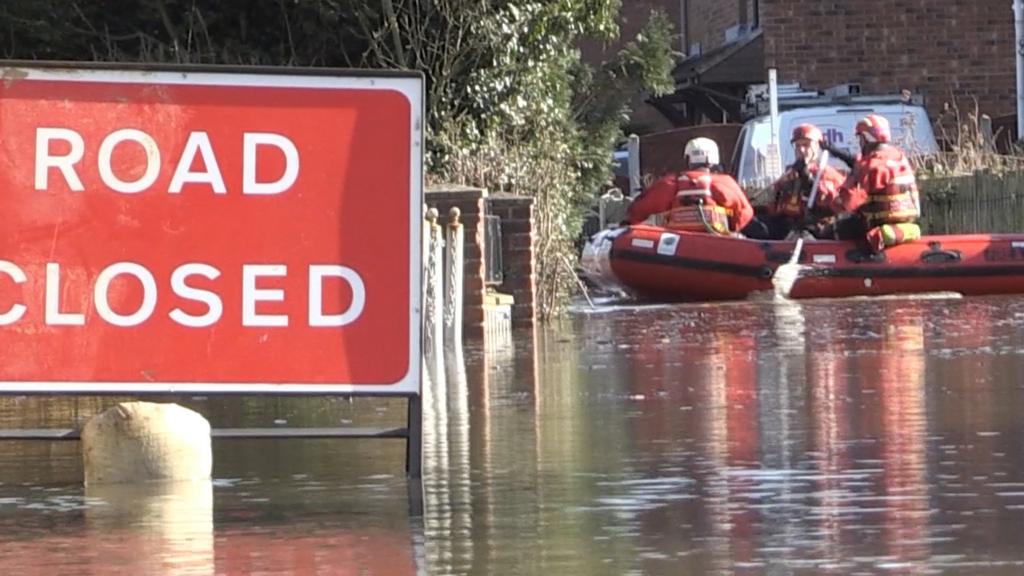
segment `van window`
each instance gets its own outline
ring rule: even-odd
[[[612,170],[613,176],[627,179],[629,178],[628,167],[628,160],[629,154],[627,149],[623,148],[619,148],[613,152],[613,159]]]
[[[759,118],[749,121],[744,127],[738,145],[743,147],[739,154],[740,160],[736,164],[736,173],[737,179],[744,188],[749,188],[749,192],[769,186],[776,178],[771,173],[768,153],[771,136],[770,121],[766,118]],[[782,163],[786,164],[785,155]]]
[[[739,134],[731,158],[730,164],[731,168],[730,172],[738,181],[741,171],[740,167],[743,160],[743,153],[745,149],[744,143],[748,139],[750,130],[749,125],[743,125]]]

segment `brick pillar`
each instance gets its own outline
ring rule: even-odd
[[[535,298],[536,293],[535,280],[535,240],[533,212],[534,208],[534,199],[530,197],[501,195],[488,198],[490,213],[501,217],[502,245],[502,258],[504,270],[504,282],[498,289],[513,296],[512,322],[514,327],[532,326],[536,321]]]
[[[463,335],[468,338],[481,338],[484,333],[484,310],[483,306],[484,284],[484,223],[483,219],[487,191],[483,189],[463,187],[456,185],[442,185],[428,188],[425,192],[425,202],[427,206],[437,208],[440,214],[439,222],[447,227],[450,208],[457,207],[461,210],[460,220],[464,226],[464,250]]]

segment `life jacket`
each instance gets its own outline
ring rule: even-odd
[[[803,187],[800,178],[793,174],[791,179],[787,180],[783,186],[779,189],[775,205],[775,210],[777,214],[784,216],[790,219],[798,219],[802,217],[806,201],[802,189]]]
[[[906,157],[892,148],[893,152],[874,156],[869,161],[868,168],[879,167],[888,171],[889,176],[887,184],[881,189],[869,190],[866,202],[858,211],[867,219],[868,228],[889,224],[912,223],[920,216],[919,207],[919,193],[912,167]]]
[[[804,215],[804,206],[806,202],[803,192],[804,187],[803,182],[795,170],[787,170],[783,176],[784,180],[775,192],[775,213],[788,218],[797,219]]]
[[[811,165],[808,170],[809,180],[801,179],[798,173],[791,167],[784,175],[780,183],[776,185],[775,206],[775,213],[791,220],[799,220],[803,218],[811,190],[811,186],[818,169],[817,165]],[[835,215],[830,205],[835,189],[842,181],[836,180],[838,176],[827,166],[819,181],[819,189],[815,204],[811,210],[812,215],[819,219],[827,218]]]
[[[730,230],[729,221],[733,215],[731,210],[717,204],[711,193],[712,174],[700,171],[681,172],[677,177],[676,195],[667,218],[666,227],[683,231],[710,233],[728,235]]]

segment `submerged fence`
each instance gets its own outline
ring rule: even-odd
[[[922,197],[922,215],[921,222],[923,231],[929,234],[978,233],[999,233],[1024,232],[1024,173],[1018,172],[999,174],[984,172],[977,172],[971,175],[920,179]]]
[[[423,231],[423,293],[422,297],[423,321],[423,354],[425,375],[432,380],[443,378],[446,354],[461,353],[463,314],[464,228],[460,220],[460,208],[452,207],[448,215],[448,224],[439,224],[439,214],[436,208],[426,209]]]

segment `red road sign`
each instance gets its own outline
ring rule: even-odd
[[[419,391],[422,176],[422,79],[411,75],[323,75],[7,67],[0,74],[0,391],[151,392],[170,391],[415,393]]]

